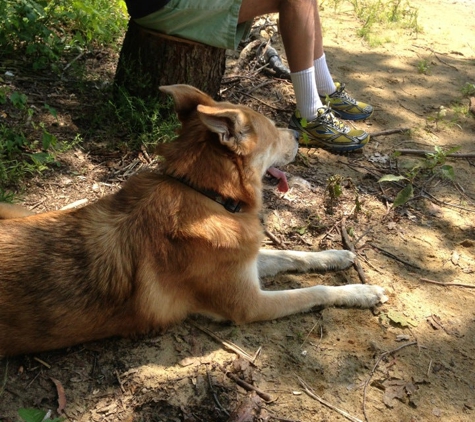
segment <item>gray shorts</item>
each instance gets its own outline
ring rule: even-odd
[[[135,20],[141,26],[166,34],[198,42],[216,47],[230,49],[236,49],[240,41],[249,34],[252,22],[238,23],[238,17],[242,0],[171,0],[165,7],[149,15]]]

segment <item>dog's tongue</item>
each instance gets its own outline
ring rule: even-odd
[[[278,169],[273,167],[272,167],[267,170],[268,175],[269,174],[279,180],[278,187],[278,191],[286,193],[289,189],[289,187],[285,173]]]

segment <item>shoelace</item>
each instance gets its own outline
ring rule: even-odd
[[[341,98],[341,99],[349,101],[351,104],[356,105],[357,103],[355,99],[349,96],[347,92],[344,91],[345,87],[345,86],[343,83],[336,92],[334,96],[337,97]]]
[[[348,133],[350,130],[349,126],[345,125],[345,124],[335,117],[330,108],[326,107],[323,107],[318,109],[318,118],[323,120],[328,124],[339,131],[344,133]]]

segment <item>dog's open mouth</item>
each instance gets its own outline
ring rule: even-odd
[[[271,175],[273,177],[279,180],[278,187],[279,191],[284,193],[288,191],[289,189],[287,178],[284,172],[274,167],[270,167],[267,171],[267,173]]]

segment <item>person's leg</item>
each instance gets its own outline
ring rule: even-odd
[[[247,21],[263,14],[272,13],[279,13],[280,29],[289,66],[298,109],[302,117],[308,120],[313,120],[317,115],[317,110],[323,106],[318,93],[313,62],[316,54],[320,54],[322,48],[322,39],[321,30],[316,31],[315,24],[315,18],[318,14],[315,0],[264,0],[258,2],[254,0],[243,0],[241,6],[239,17],[240,22]]]
[[[303,142],[311,146],[321,147],[337,151],[349,151],[361,148],[368,142],[369,138],[368,134],[361,130],[352,129],[334,117],[330,110],[323,106],[318,90],[319,81],[323,88],[331,93],[338,92],[327,67],[323,47],[323,39],[320,19],[317,2],[312,0],[242,0],[238,22],[248,21],[263,14],[274,13],[279,13],[280,29],[289,66],[297,104],[297,110],[292,117],[290,127],[302,133]]]

